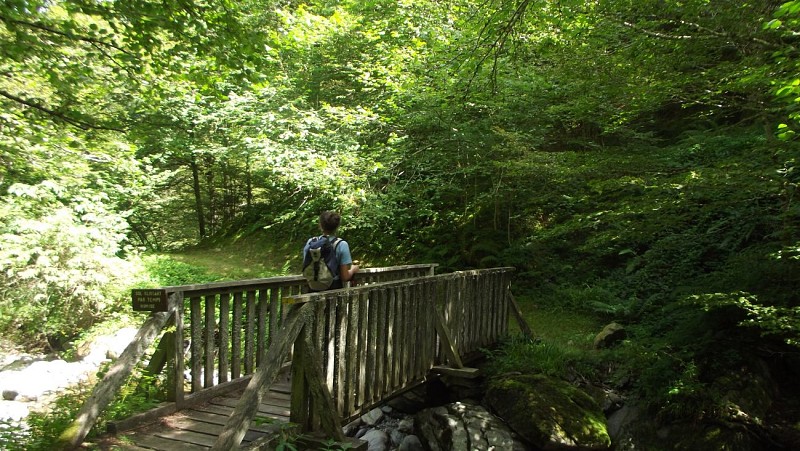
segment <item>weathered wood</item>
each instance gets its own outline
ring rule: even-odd
[[[168,312],[155,312],[148,318],[139,330],[132,341],[125,349],[118,359],[113,363],[104,377],[95,387],[92,393],[80,410],[76,418],[60,435],[58,441],[58,446],[63,449],[70,449],[78,446],[84,439],[96,422],[100,414],[109,404],[120,387],[127,379],[137,363],[165,325],[170,315],[174,312],[174,307]]]
[[[347,327],[347,305],[340,296],[336,296],[335,301],[336,308],[335,337],[336,360],[337,364],[335,365],[336,373],[334,378],[333,393],[337,405],[339,409],[339,413],[343,415],[346,403],[345,399],[346,387],[346,373],[347,351],[346,347]]]
[[[257,338],[256,361],[256,366],[260,366],[262,364],[266,351],[268,333],[267,324],[269,312],[269,297],[267,289],[261,289],[258,294],[257,317]]]
[[[226,293],[220,295],[220,311],[219,332],[220,336],[219,351],[219,383],[227,382],[230,371],[231,361],[230,362],[231,336],[230,311],[230,294]]]
[[[232,343],[231,350],[231,378],[236,379],[241,376],[242,364],[242,321],[243,317],[242,292],[235,292],[233,298],[233,307],[231,333],[231,339]]]
[[[169,331],[164,333],[159,341],[153,354],[145,369],[145,373],[151,376],[155,376],[161,373],[165,367],[170,357],[170,353],[174,348],[175,333],[171,331]]]
[[[191,340],[190,344],[191,366],[191,390],[193,393],[201,390],[202,386],[201,374],[202,372],[202,340],[203,332],[201,320],[201,299],[198,297],[192,297],[190,300],[190,328]]]
[[[387,318],[388,314],[387,305],[387,293],[386,289],[379,289],[377,292],[377,307],[376,312],[377,322],[375,348],[376,360],[374,374],[375,378],[373,383],[374,391],[373,401],[374,403],[386,390],[384,383],[386,379],[387,346]]]
[[[301,360],[303,368],[302,372],[305,380],[308,392],[314,400],[314,404],[320,408],[316,411],[320,415],[321,425],[326,434],[338,441],[344,441],[344,436],[342,430],[342,422],[341,417],[338,413],[330,392],[320,369],[321,363],[321,358],[314,346],[310,334],[300,334],[297,345],[302,351],[304,358]],[[292,404],[292,411],[296,407]],[[293,379],[298,375],[293,374]]]
[[[258,368],[247,387],[243,395],[226,424],[224,429],[212,446],[212,450],[221,451],[228,451],[238,448],[257,410],[266,387],[273,382],[279,371],[283,360],[305,324],[308,320],[310,310],[306,305],[289,310],[286,320],[274,342],[267,352],[266,364]]]
[[[457,368],[464,368],[458,351],[454,343],[449,329],[446,324],[444,319],[437,309],[434,309],[433,313],[434,315],[435,325],[438,335],[442,342],[443,349],[450,363]]]
[[[301,345],[304,341],[304,336],[311,333],[307,324],[295,341],[291,367],[292,377],[291,400],[291,411],[290,420],[292,423],[300,425],[302,430],[310,430],[311,426],[309,421],[312,410],[311,407],[311,398],[305,372],[307,367],[305,360],[310,358],[307,352],[307,347]]]
[[[461,378],[472,379],[476,378],[480,376],[480,370],[477,368],[454,368],[446,366],[434,366],[431,370],[436,373],[441,374],[457,377]]]
[[[174,401],[179,408],[181,407],[185,396],[185,382],[184,378],[185,358],[184,333],[184,323],[183,319],[184,311],[184,296],[181,291],[172,295],[174,299],[174,312],[173,319],[175,326],[175,335],[173,356],[168,363],[169,371],[167,382],[168,389],[167,398],[168,401]]]
[[[377,292],[369,293],[366,299],[367,308],[365,341],[367,342],[366,352],[364,382],[364,399],[367,404],[375,402],[377,395],[375,388],[375,381],[377,378],[377,365],[378,339],[377,318],[378,306],[379,302],[376,298],[378,294]]]
[[[532,340],[533,336],[532,331],[529,326],[525,320],[519,307],[514,297],[511,293],[506,293],[509,300],[509,304],[510,310],[516,321],[523,335]]]
[[[250,374],[254,373],[255,343],[256,307],[255,302],[255,291],[250,290],[246,294],[246,313],[245,336],[245,351],[244,356],[245,374]]]
[[[356,352],[358,358],[357,362],[356,387],[355,405],[360,407],[368,403],[366,399],[367,394],[366,383],[368,348],[371,347],[368,341],[368,319],[369,309],[368,298],[369,292],[363,291],[354,295],[354,301],[358,307],[357,313],[358,317],[358,340]]]
[[[269,335],[267,341],[267,345],[271,344],[274,336],[277,332],[280,322],[279,323],[280,315],[279,308],[281,303],[280,298],[281,288],[273,287],[270,290],[269,322]]]
[[[440,275],[430,275],[433,269],[429,264],[411,271],[376,273],[367,286],[363,277],[358,286],[350,289],[300,295],[302,279],[291,281],[285,278],[273,283],[268,279],[244,285],[207,286],[188,292],[192,328],[192,381],[194,393],[185,398],[190,399],[211,389],[214,384],[214,354],[218,355],[219,382],[225,385],[228,373],[233,377],[256,371],[255,367],[274,363],[264,356],[271,352],[270,342],[279,335],[277,325],[281,323],[281,302],[313,305],[313,320],[307,324],[311,346],[318,355],[317,370],[322,383],[332,396],[331,404],[339,417],[346,419],[355,418],[388,396],[392,396],[423,380],[434,365],[449,362],[453,366],[463,366],[467,357],[487,344],[491,344],[506,333],[510,299],[506,299],[510,268],[469,271]],[[306,429],[323,430],[323,409],[316,397],[308,392]],[[220,300],[218,340],[212,333],[215,327],[214,308],[217,294]],[[295,364],[306,368],[308,357],[299,355]],[[177,365],[178,348],[175,344],[176,376],[184,364]],[[193,325],[202,323],[199,340]],[[411,277],[414,281],[391,279],[391,277]],[[194,384],[204,379],[204,388],[195,388]],[[233,306],[223,307],[233,296]],[[390,277],[387,282],[371,282]],[[178,380],[169,385],[178,388]],[[295,352],[303,352],[298,344]],[[244,312],[247,321],[242,325]]]
[[[214,385],[214,378],[216,346],[214,337],[216,328],[215,313],[216,296],[209,295],[205,297],[205,314],[203,339],[204,343],[204,388],[208,388]]]
[[[345,385],[346,389],[345,394],[345,412],[351,412],[355,410],[357,393],[358,391],[357,385],[358,370],[360,357],[357,344],[359,331],[358,329],[359,305],[349,292],[344,295],[348,306],[346,347]]]

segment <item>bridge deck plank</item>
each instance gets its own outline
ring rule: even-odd
[[[157,422],[138,429],[119,434],[118,438],[132,449],[145,449],[161,451],[204,451],[211,448],[232,412],[241,395],[241,391],[236,391],[214,398],[208,402],[179,411],[172,415],[162,418]],[[272,387],[259,406],[257,420],[253,422],[243,440],[242,446],[267,435],[276,435],[281,426],[289,422],[290,410],[289,386],[283,382]]]

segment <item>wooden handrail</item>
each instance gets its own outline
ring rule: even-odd
[[[203,296],[209,294],[216,294],[238,290],[242,288],[252,288],[262,286],[292,286],[306,284],[303,275],[288,275],[264,278],[219,282],[161,287],[168,293],[183,292],[185,297],[196,296]],[[376,275],[402,274],[417,271],[425,271],[431,276],[438,264],[430,263],[426,264],[402,265],[387,267],[369,268],[362,268],[356,277],[370,279]]]

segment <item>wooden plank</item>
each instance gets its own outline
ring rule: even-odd
[[[119,434],[126,431],[134,429],[153,422],[165,416],[170,415],[178,411],[177,403],[168,403],[157,407],[120,420],[107,422],[106,431],[113,434]]]
[[[426,332],[430,339],[429,343],[426,348],[427,349],[426,364],[428,369],[436,364],[436,353],[438,336],[435,330],[434,324],[433,313],[434,309],[436,309],[438,292],[438,284],[432,281],[427,284],[428,288],[428,301],[425,306],[424,313],[424,317],[426,321]]]
[[[213,445],[217,436],[213,434],[200,433],[191,431],[165,429],[157,431],[152,434],[153,436],[187,443],[195,445],[199,445],[205,447],[209,447]]]
[[[367,351],[365,363],[366,370],[364,383],[365,391],[365,402],[368,404],[375,402],[377,396],[375,388],[376,386],[375,382],[377,378],[377,363],[378,343],[377,314],[380,302],[377,298],[379,292],[369,292],[367,300],[367,325],[366,335]]]
[[[233,412],[234,408],[233,406],[229,406],[216,404],[209,404],[193,409],[195,411],[222,415],[227,420]],[[257,412],[253,420],[257,418],[273,420],[275,422],[284,423],[288,423],[289,419],[289,415],[281,415],[258,411]]]
[[[255,342],[256,305],[255,304],[255,291],[247,291],[246,296],[246,312],[245,335],[245,347],[244,358],[245,374],[251,374],[254,372]]]
[[[223,432],[224,423],[208,422],[182,416],[176,416],[164,420],[163,423],[174,430],[193,432],[205,435],[213,436],[214,439]],[[268,434],[273,434],[279,431],[278,425],[266,424],[261,425],[251,425],[244,437],[242,441],[253,441]]]
[[[219,373],[218,380],[220,384],[229,381],[229,376],[231,364],[230,357],[231,341],[230,318],[230,294],[226,293],[220,295],[220,312],[219,331],[220,335],[219,352]]]
[[[354,296],[349,292],[342,295],[347,299],[348,308],[347,325],[346,360],[346,375],[345,408],[343,416],[349,416],[355,411],[356,403],[358,379],[358,369],[360,357],[358,354],[359,314],[359,306]]]
[[[387,307],[388,301],[388,296],[385,288],[377,289],[377,302],[378,300],[376,315],[377,319],[376,342],[376,361],[374,374],[375,378],[373,385],[374,387],[374,397],[373,402],[382,397],[384,390],[386,379],[387,354],[388,350],[387,338],[389,333],[387,323],[388,311]]]
[[[276,334],[280,324],[280,315],[279,308],[281,304],[281,300],[280,299],[283,289],[276,287],[270,288],[270,298],[269,315],[268,319],[269,323],[269,335],[267,339],[267,345],[271,344],[274,336]]]
[[[204,362],[204,387],[207,388],[214,385],[215,358],[216,350],[216,345],[214,335],[216,327],[215,312],[216,296],[205,296],[205,307],[204,334],[203,340],[205,357]]]
[[[202,374],[202,339],[201,306],[201,298],[197,297],[193,297],[190,301],[190,306],[191,354],[191,369],[190,374],[191,380],[192,394],[200,391],[202,387],[201,372]]]
[[[476,368],[454,368],[446,366],[435,366],[430,370],[436,373],[441,374],[462,378],[471,379],[475,379],[481,375],[480,370]]]
[[[242,296],[242,292],[235,292],[233,298],[233,305],[231,341],[232,341],[231,352],[231,378],[234,379],[241,377],[242,363],[241,359],[242,355],[242,319],[243,313]]]
[[[330,386],[327,385],[327,357],[326,355],[327,347],[325,343],[325,333],[327,313],[327,302],[314,303],[314,311],[313,320],[306,327],[310,327],[310,338],[315,351],[320,361],[316,362],[319,367],[320,374],[322,375],[323,381],[330,393]],[[321,427],[321,421],[318,403],[310,395],[309,404],[309,430],[319,430]]]
[[[141,434],[130,435],[128,436],[135,444],[159,451],[207,451],[210,447],[180,441],[180,440],[165,438],[158,436],[141,433]]]
[[[290,417],[291,413],[289,407],[269,405],[263,403],[259,403],[258,407],[254,410],[260,413],[279,416],[282,417]],[[226,406],[235,408],[238,404],[240,400],[225,397],[227,398],[213,398],[210,405]]]
[[[335,328],[337,306],[335,297],[327,296],[324,303],[326,307],[325,314],[326,317],[324,334],[325,340],[325,349],[324,353],[326,365],[326,382],[332,393],[336,393],[334,382],[336,377],[336,326]]]
[[[263,359],[266,353],[266,349],[268,337],[268,330],[269,300],[269,293],[265,290],[260,290],[258,293],[257,320],[256,359],[256,365],[259,366],[263,363]]]
[[[508,300],[508,306],[510,311],[519,325],[520,329],[525,336],[530,339],[533,339],[533,334],[529,326],[525,320],[523,315],[514,297],[509,291],[506,296]]]
[[[358,320],[357,348],[356,352],[357,356],[357,367],[355,405],[357,409],[368,403],[366,396],[367,355],[370,342],[368,340],[368,319],[369,309],[368,300],[369,292],[363,291],[354,295],[354,301],[358,306],[357,316]]]
[[[334,379],[334,388],[333,395],[340,415],[344,416],[346,405],[345,401],[347,370],[346,364],[347,360],[347,351],[346,347],[347,331],[347,303],[338,295],[335,302],[336,308],[335,337],[336,360],[335,365],[336,375]]]
[[[390,373],[389,384],[385,393],[389,393],[399,385],[400,373],[400,362],[402,331],[400,326],[402,319],[400,317],[401,311],[399,306],[400,302],[399,295],[396,290],[388,290],[390,302],[391,314],[391,319],[390,326],[391,330],[390,335],[391,346],[390,351],[389,369]]]
[[[168,370],[172,370],[168,377],[168,400],[175,402],[179,408],[183,405],[185,394],[185,383],[184,372],[185,368],[184,325],[183,317],[184,313],[184,297],[182,291],[175,294],[174,314],[175,332],[174,353],[173,357],[168,365]]]
[[[499,322],[500,328],[500,333],[499,338],[508,336],[509,332],[509,324],[510,320],[509,316],[510,312],[510,300],[508,296],[510,296],[510,274],[504,274],[501,276],[500,291],[501,289],[500,300],[501,305],[500,312],[501,317]]]

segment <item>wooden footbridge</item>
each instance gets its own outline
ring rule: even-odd
[[[193,450],[272,449],[288,436],[321,436],[343,442],[342,426],[391,398],[425,382],[433,372],[465,371],[463,358],[492,345],[507,334],[510,315],[523,322],[509,289],[513,268],[498,268],[434,275],[435,264],[363,269],[357,287],[303,295],[305,283],[301,275],[134,291],[134,303],[153,311],[132,342],[101,380],[71,426],[60,437],[65,450],[79,446],[136,365],[152,350],[146,370],[167,375],[169,401],[150,411],[108,425],[128,449]]]

